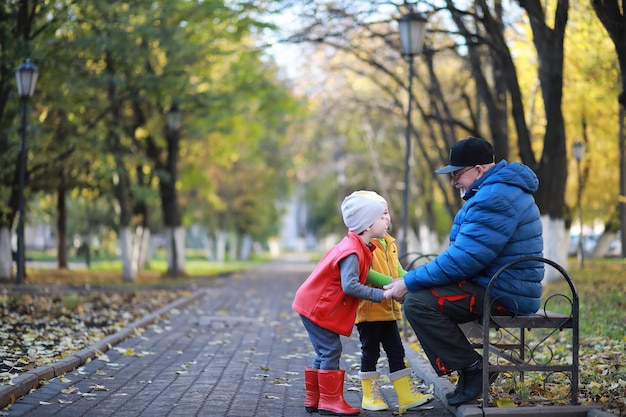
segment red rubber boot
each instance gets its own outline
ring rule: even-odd
[[[318,406],[318,410],[321,415],[330,415],[349,416],[358,415],[361,410],[351,406],[345,401],[343,395],[345,370],[319,370],[318,377],[319,390],[320,396]]]
[[[305,403],[305,408],[308,413],[313,413],[318,411],[318,404],[320,395],[319,391],[318,382],[318,369],[306,367],[304,372],[305,380],[305,388],[306,392]]]

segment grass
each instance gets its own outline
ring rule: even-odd
[[[586,260],[584,268],[579,268],[576,259],[570,259],[568,272],[572,278],[579,294],[580,311],[580,328],[581,340],[599,337],[626,342],[626,259],[598,259]],[[567,287],[562,282],[556,282],[549,286],[548,290],[562,291]]]
[[[48,252],[37,252],[33,251],[28,253],[29,260],[51,263],[47,267],[27,267],[25,284],[30,285],[42,284],[93,285],[155,285],[185,283],[200,278],[213,277],[221,274],[235,272],[247,269],[257,264],[267,261],[267,258],[256,258],[251,260],[226,262],[208,261],[201,251],[187,251],[185,262],[184,274],[174,279],[167,274],[168,266],[165,253],[160,250],[146,268],[137,273],[136,281],[131,283],[122,281],[122,263],[119,258],[111,255],[91,256],[89,269],[83,257],[69,257],[70,269],[57,269],[55,256]]]

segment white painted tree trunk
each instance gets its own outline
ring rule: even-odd
[[[238,248],[239,242],[238,235],[234,233],[232,233],[230,237],[229,254],[229,259],[230,261],[234,261],[238,260]]]
[[[207,260],[214,260],[215,258],[215,252],[213,242],[205,233],[201,233],[200,237],[205,254]]]
[[[602,258],[606,256],[609,250],[611,243],[617,239],[617,233],[609,232],[604,232],[599,238],[589,257],[592,258]]]
[[[142,271],[142,265],[141,261],[142,257],[142,251],[145,249],[142,247],[143,243],[143,236],[145,232],[143,227],[140,226],[135,229],[135,233],[132,242],[132,255],[131,259],[135,269],[138,271]]]
[[[183,273],[185,269],[185,253],[186,249],[185,242],[185,231],[184,227],[176,227],[174,230],[174,238],[176,250],[176,259],[177,273]],[[172,229],[167,227],[167,233],[170,238],[168,246],[169,251],[168,256],[168,262],[171,266],[171,261],[173,253],[172,240],[171,238],[172,234]]]
[[[166,247],[167,251],[166,257],[167,263],[167,269],[168,273],[172,274],[173,264],[173,257],[174,247],[178,252],[178,246],[175,246],[174,241],[175,243],[175,235],[172,227],[165,227]],[[181,270],[176,266],[177,271]],[[175,259],[178,260],[178,257]]]
[[[246,260],[250,259],[252,251],[253,241],[251,236],[247,234],[245,235],[244,235],[241,241],[241,255],[240,259],[242,260]]]
[[[541,219],[543,226],[544,250],[543,257],[555,262],[567,270],[567,264],[568,234],[565,227],[565,223],[563,219],[552,219],[545,215]],[[561,276],[559,272],[548,265],[546,266],[543,284],[547,284],[559,279]]]
[[[11,235],[11,231],[8,227],[4,226],[0,228],[0,282],[7,282],[13,280],[13,260],[12,256]]]
[[[184,230],[181,226],[176,228],[168,227],[166,228],[167,244],[167,253],[168,271],[172,272],[174,265],[173,259],[175,254],[176,276],[180,275],[180,273],[184,271],[185,254],[184,237]]]
[[[150,228],[136,227],[133,243],[133,251],[132,260],[134,267],[137,272],[142,271],[145,267],[149,265],[150,248],[149,245],[151,233]]]
[[[224,262],[225,258],[227,238],[228,235],[226,231],[219,228],[216,232],[216,260],[219,262]]]
[[[136,264],[133,263],[132,258],[132,234],[129,227],[120,228],[119,235],[120,256],[122,263],[122,278],[124,282],[136,282]]]
[[[150,261],[152,256],[152,252],[150,246],[151,230],[148,228],[142,232],[141,249],[139,259],[139,266],[138,270],[142,270],[149,266]]]

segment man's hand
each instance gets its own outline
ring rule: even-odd
[[[405,282],[403,278],[395,279],[390,283],[383,287],[384,291],[384,298],[392,298],[400,302],[403,302],[405,297],[409,292],[406,286]]]

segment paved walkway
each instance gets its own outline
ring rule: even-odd
[[[146,326],[144,330],[112,338],[102,348],[104,355],[58,377],[18,400],[6,411],[0,411],[0,416],[15,417],[19,416],[158,417],[223,416],[239,417],[318,416],[304,411],[303,369],[312,362],[312,349],[298,316],[291,309],[291,303],[296,289],[314,267],[312,263],[294,258],[272,262],[246,272],[219,279],[216,286],[201,289],[190,298],[191,303],[179,303],[163,319]],[[343,338],[344,346],[342,365],[347,375],[345,399],[354,406],[360,406],[361,395],[358,377],[360,347],[356,330],[350,338]],[[450,417],[454,414],[437,399],[427,405],[408,411],[406,416],[437,417]],[[412,367],[421,378],[430,371],[417,355],[407,350]],[[396,404],[395,392],[390,382],[382,386],[383,397],[391,406]],[[446,381],[442,384],[424,386],[439,396],[452,386]],[[393,411],[371,412],[363,410],[361,416],[391,416]],[[388,374],[386,363],[380,370]]]

